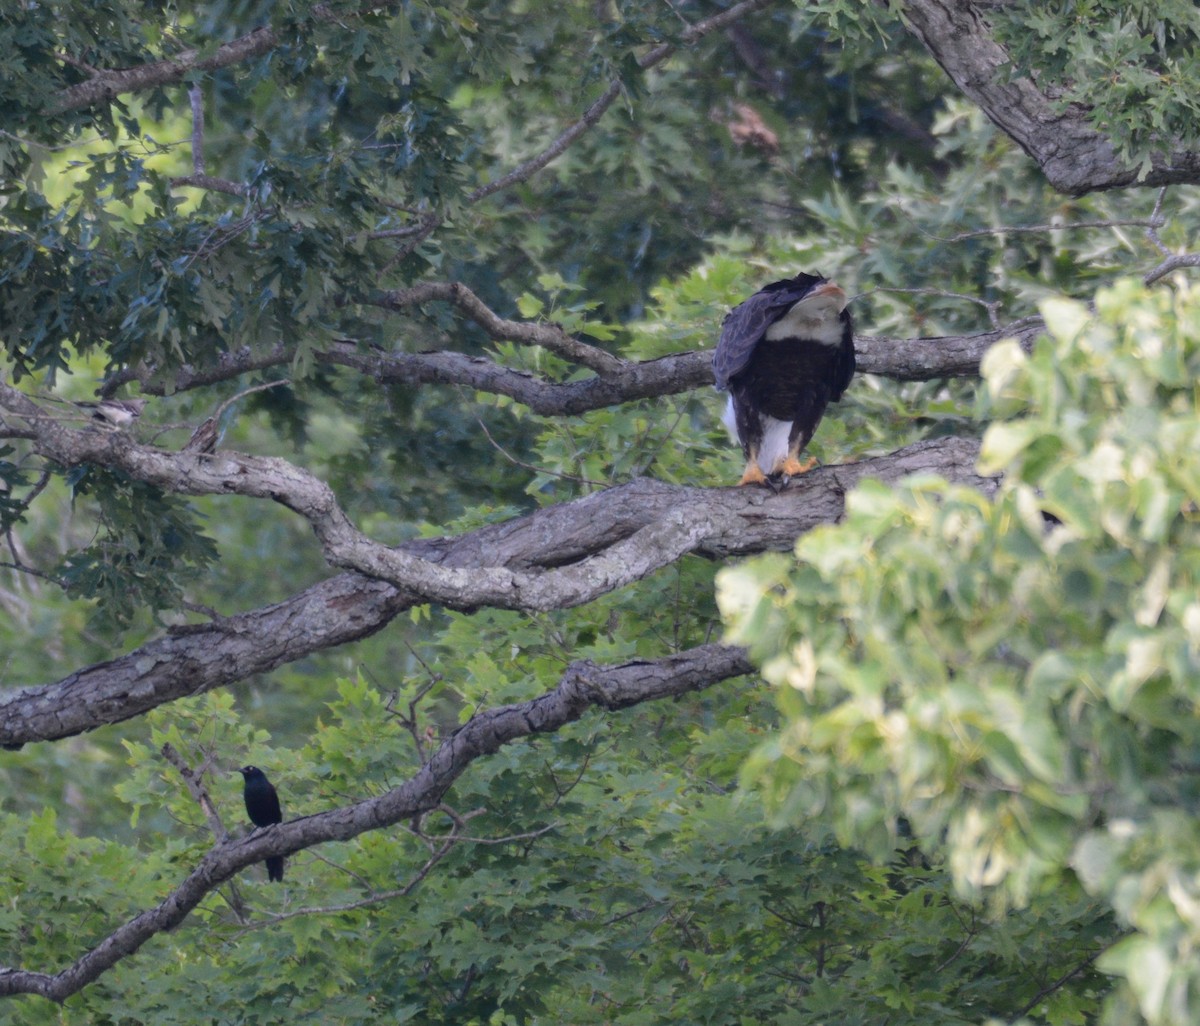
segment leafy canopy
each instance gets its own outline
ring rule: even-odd
[[[1194,384],[1200,371],[1200,289],[1150,293],[1126,280],[1096,294],[1096,312],[1067,299],[1043,303],[1048,332],[1028,356],[1012,343],[998,345],[986,357],[977,414],[991,421],[983,437],[982,468],[1003,475],[992,498],[926,477],[894,489],[867,484],[848,496],[846,522],[801,537],[792,556],[765,556],[720,572],[717,591],[732,640],[748,645],[777,689],[783,725],[748,763],[747,778],[770,797],[780,822],[821,822],[843,843],[886,854],[902,815],[922,849],[942,851],[959,893],[1003,906],[1036,907],[1053,891],[1084,892],[1112,908],[1128,935],[1105,951],[1098,965],[1124,978],[1126,988],[1150,1023],[1194,1022],[1198,978],[1190,952],[1200,936],[1195,767],[1200,757],[1196,683],[1200,675],[1200,425]]]

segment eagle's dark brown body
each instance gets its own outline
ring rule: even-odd
[[[812,465],[800,463],[799,456],[815,432],[828,404],[841,398],[855,370],[852,325],[842,290],[818,275],[799,274],[796,278],[772,283],[733,310],[726,318],[713,361],[717,385],[731,392],[726,422],[736,434],[748,462],[741,484],[758,483],[802,473]]]

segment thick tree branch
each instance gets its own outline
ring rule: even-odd
[[[710,350],[696,350],[645,361],[633,361],[612,357],[616,368],[578,381],[555,382],[503,366],[491,359],[448,350],[415,354],[362,351],[347,343],[336,345],[314,357],[323,364],[351,368],[383,384],[464,386],[485,393],[510,397],[542,416],[577,415],[617,404],[680,393],[713,385]],[[904,339],[859,335],[855,341],[858,370],[899,380],[931,380],[940,378],[977,376],[982,355],[1001,338],[1017,338],[1027,350],[1044,328],[1039,318],[1014,323],[1004,328],[972,335]],[[107,395],[123,384],[138,380],[143,394],[164,395],[194,389],[291,362],[292,350],[278,346],[259,354],[246,349],[223,354],[208,368],[184,368],[166,382],[149,369],[127,369],[107,379],[103,392]],[[549,327],[497,319],[499,323],[526,329]]]
[[[330,566],[390,582],[399,589],[453,609],[473,609],[481,606],[536,611],[571,608],[636,581],[698,547],[703,539],[727,532],[737,514],[703,503],[675,505],[567,568],[545,565],[533,571],[480,562],[467,569],[442,565],[402,548],[394,548],[372,541],[354,526],[327,483],[283,459],[225,452],[210,456],[194,452],[175,453],[136,443],[127,433],[68,428],[42,414],[35,404],[8,386],[0,384],[0,402],[41,429],[34,447],[40,455],[62,466],[94,465],[108,468],[171,493],[190,495],[238,495],[277,502],[307,520]],[[842,468],[849,479],[859,476],[856,468]]]
[[[133,954],[154,935],[179,925],[207,894],[241,870],[271,855],[289,855],[317,844],[349,840],[365,832],[391,826],[435,809],[454,782],[474,760],[490,755],[512,741],[538,733],[550,733],[579,718],[593,706],[613,711],[702,689],[727,679],[751,673],[753,669],[743,649],[713,644],[658,659],[600,667],[589,661],[572,662],[555,688],[530,701],[480,712],[447,738],[409,781],[377,797],[254,832],[249,837],[214,847],[180,885],[159,904],[126,922],[67,968],[55,973],[0,967],[0,996],[35,994],[60,1002],[85,987],[122,959]]]
[[[1088,112],[1076,106],[1060,109],[1030,78],[1012,78],[1008,53],[995,40],[987,20],[987,4],[970,0],[906,0],[902,13],[909,27],[951,79],[1002,130],[1011,137],[1036,161],[1056,189],[1071,195],[1132,185],[1154,186],[1200,182],[1200,152],[1184,151],[1155,156],[1145,177],[1139,179],[1140,169],[1120,162],[1109,139],[1088,122]]]
[[[0,744],[18,746],[28,741],[57,739],[127,719],[181,697],[218,688],[312,653],[369,635],[412,605],[432,600],[466,610],[490,604],[514,608],[559,608],[603,595],[672,562],[686,551],[714,559],[790,548],[796,537],[817,525],[836,521],[843,511],[845,491],[866,476],[891,482],[923,470],[990,491],[995,483],[974,473],[979,443],[970,439],[945,438],[916,444],[891,455],[811,471],[777,495],[765,489],[679,487],[646,478],[456,537],[418,540],[393,549],[362,539],[381,573],[393,574],[393,584],[363,573],[343,574],[315,585],[277,605],[176,630],[114,660],[78,670],[61,681],[8,694],[0,700]],[[192,489],[203,462],[227,467],[233,478],[255,472],[241,455],[229,461],[185,454],[159,454],[155,460],[175,458],[181,488]],[[271,489],[301,486],[304,472],[295,469],[264,489],[268,497],[302,503],[293,495],[270,496]],[[400,566],[418,569],[401,584]],[[121,457],[117,465],[135,467],[141,462]],[[91,453],[94,462],[105,455],[103,447]]]

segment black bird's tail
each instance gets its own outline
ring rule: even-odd
[[[277,881],[282,882],[283,878],[284,860],[284,856],[271,856],[264,861],[267,868],[269,881]]]

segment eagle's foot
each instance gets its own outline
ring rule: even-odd
[[[802,462],[798,457],[789,456],[780,467],[778,472],[785,480],[805,474],[818,464],[815,457],[811,457]]]
[[[747,465],[740,481],[739,486],[768,484],[768,480],[755,460],[751,460]]]
[[[766,477],[763,482],[777,495],[787,486],[791,479],[789,476],[781,471],[778,471]]]

